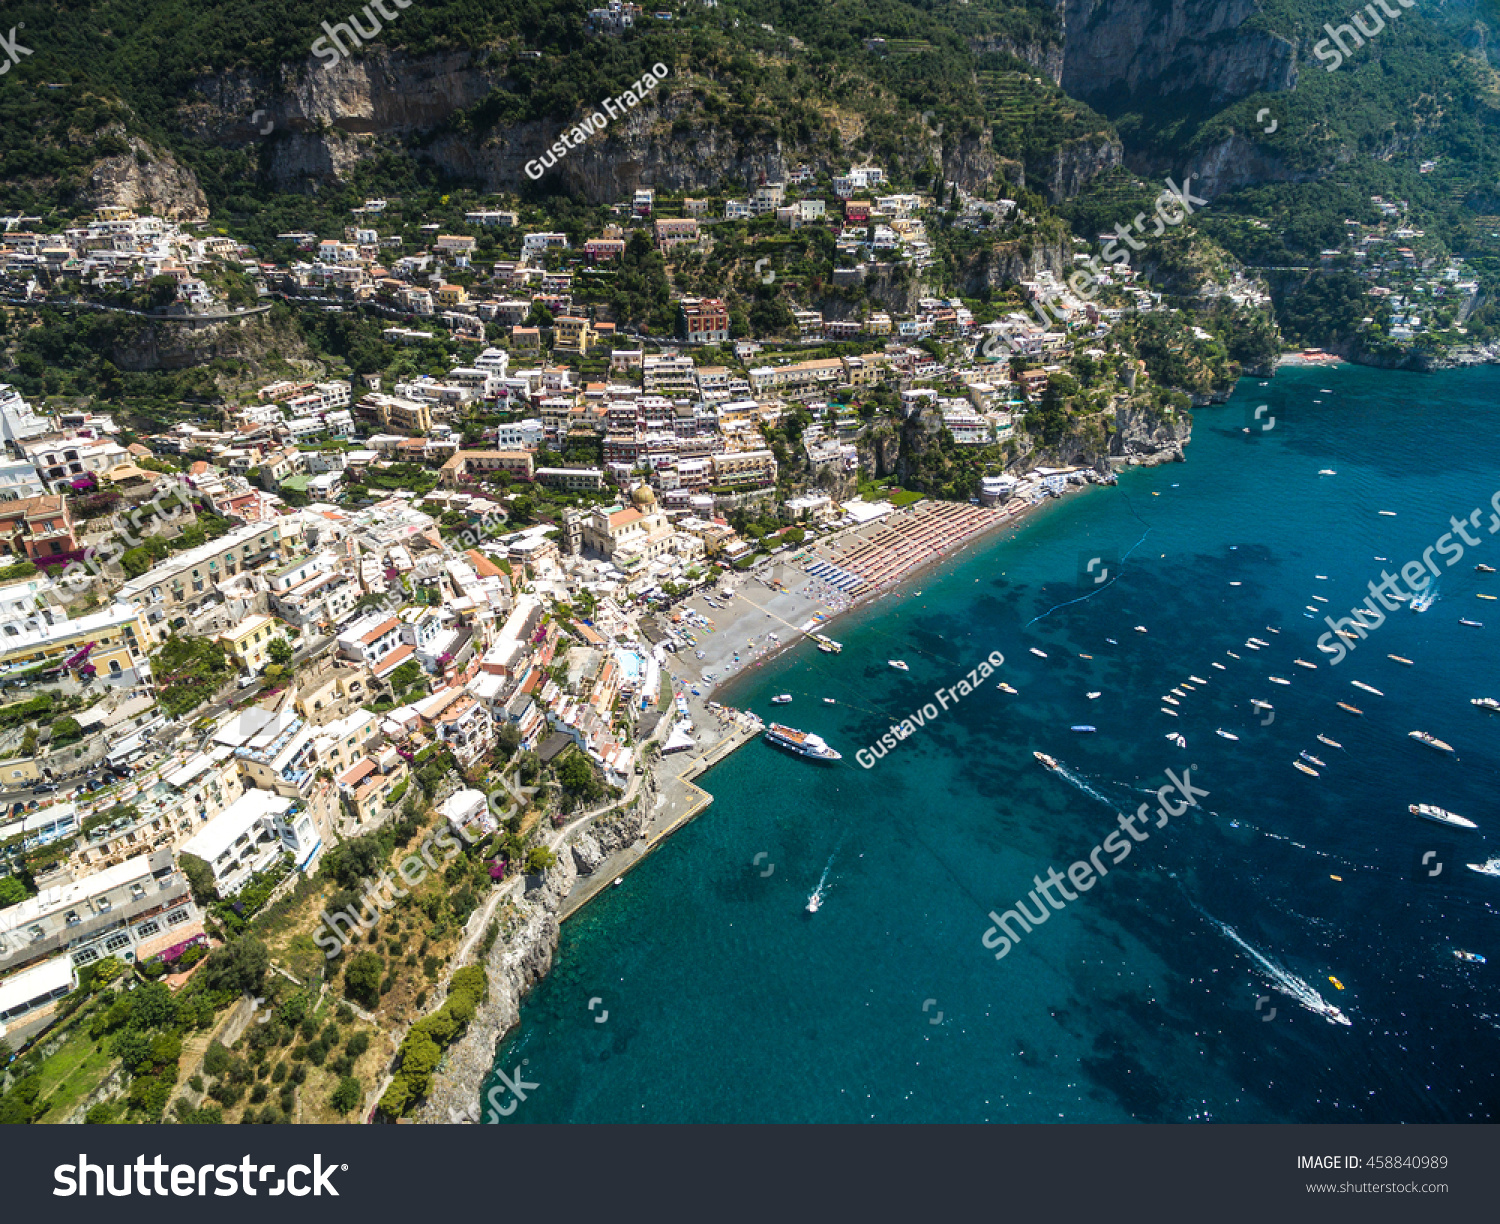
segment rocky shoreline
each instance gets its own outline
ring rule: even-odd
[[[482,960],[488,976],[488,994],[465,1032],[447,1051],[426,1098],[407,1120],[419,1124],[475,1123],[485,1120],[478,1091],[491,1074],[498,1046],[519,1021],[521,1004],[527,994],[551,969],[560,937],[559,911],[580,878],[594,873],[610,854],[629,847],[644,835],[649,805],[643,800],[651,791],[644,790],[632,809],[613,809],[572,833],[558,854],[557,863],[543,875],[526,878],[521,898],[501,904],[493,920],[499,923],[499,936]]]

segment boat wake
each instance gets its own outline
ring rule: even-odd
[[[1094,788],[1080,776],[1074,773],[1059,763],[1054,772],[1083,792],[1108,807],[1113,811],[1118,811],[1115,803]]]
[[[805,911],[810,914],[815,913],[820,909],[826,896],[828,888],[828,880],[832,865],[843,843],[844,838],[842,833],[824,868],[816,887],[808,899]]]
[[[1303,980],[1282,967],[1247,943],[1231,926],[1216,919],[1199,908],[1201,914],[1251,957],[1273,987],[1309,1010],[1324,1017],[1329,1023],[1352,1026],[1352,1022],[1342,1011],[1322,997],[1316,990]]]

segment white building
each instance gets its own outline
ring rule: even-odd
[[[283,851],[289,851],[301,862],[305,862],[321,844],[309,815],[295,810],[292,799],[268,790],[250,789],[178,848],[179,855],[192,855],[208,864],[221,897],[234,895],[254,874],[269,868]]]

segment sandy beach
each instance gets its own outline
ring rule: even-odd
[[[950,559],[999,528],[1018,525],[1033,504],[1019,501],[994,511],[950,503],[930,502],[821,539],[815,545],[768,560],[747,572],[726,574],[717,589],[688,598],[673,611],[688,609],[710,620],[711,631],[688,620],[669,625],[674,634],[692,633],[696,643],[683,639],[667,670],[678,680],[700,689],[704,701],[722,686],[804,639],[807,625],[836,638],[830,627],[839,616],[918,576],[936,562]],[[857,584],[852,594],[806,571],[809,565],[852,557],[867,558],[866,572],[880,581]],[[719,607],[710,607],[705,598],[713,598]]]

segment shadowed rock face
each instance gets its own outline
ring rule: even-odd
[[[1216,106],[1258,91],[1283,92],[1296,85],[1296,44],[1266,31],[1241,32],[1239,28],[1258,11],[1255,0],[1064,0],[1065,42],[1060,84],[1069,94],[1086,100],[1114,92],[1157,94],[1199,93]]]

